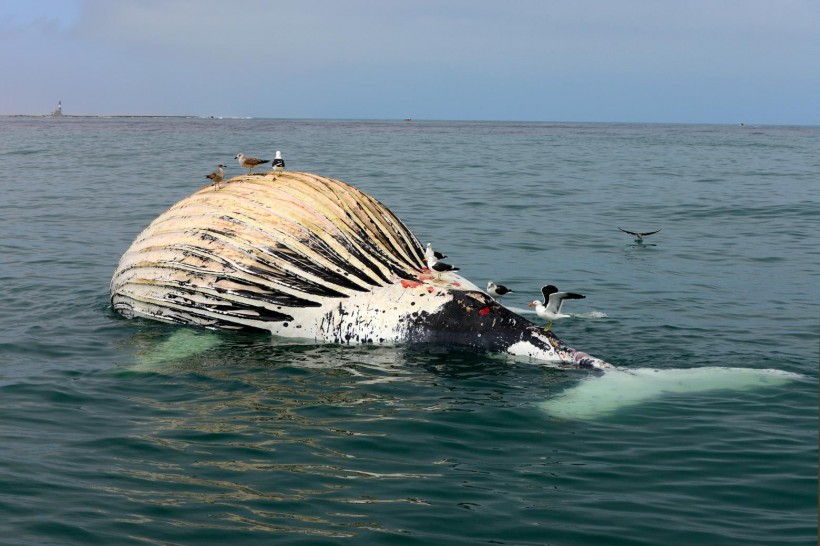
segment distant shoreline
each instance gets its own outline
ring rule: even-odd
[[[813,128],[820,127],[820,125],[776,123],[743,123],[721,122],[671,122],[649,121],[570,121],[548,120],[486,120],[391,118],[313,118],[245,117],[202,115],[172,115],[150,114],[114,114],[110,115],[90,114],[86,115],[72,114],[62,114],[57,116],[50,114],[0,114],[0,118],[46,119],[180,119],[227,121],[257,120],[302,121],[373,122],[426,123],[491,123],[508,124],[513,123],[536,124],[573,125],[636,125],[725,126],[734,126],[745,129],[751,129],[762,127],[790,127]]]
[[[57,116],[50,114],[0,114],[0,117],[27,118],[45,118],[50,119],[73,118],[174,118],[207,119],[253,119],[251,118],[228,118],[213,116],[183,115],[142,115],[132,114],[100,115],[84,115],[62,114]]]

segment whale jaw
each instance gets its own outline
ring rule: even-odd
[[[485,293],[477,290],[452,290],[450,299],[434,312],[430,313],[423,312],[416,316],[406,334],[407,341],[419,343],[452,344],[489,352],[502,353],[547,362],[555,366],[597,369],[612,369],[612,365],[570,347],[551,332],[546,332],[540,327],[502,305]]]

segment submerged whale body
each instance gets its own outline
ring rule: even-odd
[[[504,307],[472,283],[454,272],[430,273],[426,267],[423,247],[397,216],[376,199],[343,182],[307,173],[286,172],[236,177],[224,183],[221,189],[208,185],[179,202],[155,219],[135,240],[119,262],[110,284],[112,307],[123,315],[224,330],[263,330],[275,335],[338,343],[426,343],[449,344],[533,358],[556,366],[605,369],[613,366],[570,347],[554,335]]]

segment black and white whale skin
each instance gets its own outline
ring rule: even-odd
[[[252,176],[243,175],[224,182],[221,189],[208,185],[177,203],[153,221],[136,239],[122,257],[110,283],[112,307],[127,318],[139,317],[212,329],[263,330],[274,335],[338,343],[426,343],[454,345],[532,358],[557,367],[608,369],[614,366],[570,347],[553,335],[503,306],[471,282],[453,272],[431,274],[426,267],[423,247],[406,227],[385,205],[346,183],[308,173],[286,172]]]

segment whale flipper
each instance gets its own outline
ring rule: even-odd
[[[582,420],[593,419],[611,414],[623,408],[636,405],[669,393],[700,393],[719,390],[745,390],[782,385],[795,381],[807,379],[802,375],[774,369],[702,367],[687,369],[624,369],[588,378],[547,400],[539,403],[539,407],[552,417],[571,420]]]

